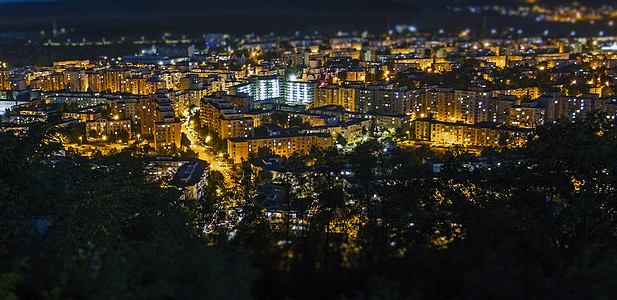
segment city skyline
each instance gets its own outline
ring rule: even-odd
[[[512,298],[611,299],[617,282],[617,56],[617,7],[601,1],[577,1],[421,0],[210,1],[188,0],[86,1],[0,1],[0,266],[0,299],[129,298],[160,299],[507,299]]]

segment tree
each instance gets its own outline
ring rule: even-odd
[[[130,135],[127,130],[123,129],[122,129],[118,132],[117,137],[117,139],[122,141],[126,143],[130,139]]]
[[[191,146],[191,142],[188,138],[186,134],[182,132],[181,135],[181,146],[184,147],[189,147]]]
[[[395,75],[392,82],[398,84],[402,86],[406,86],[411,88],[415,88],[416,86],[416,82],[407,75],[407,74],[403,72],[399,72],[395,74]]]
[[[183,148],[179,150],[177,154],[178,154],[179,157],[192,158],[198,158],[199,156],[197,152],[192,149],[188,147],[183,147]]]
[[[347,71],[345,70],[340,70],[342,71],[338,72],[337,77],[339,81],[346,81],[347,79]]]
[[[303,125],[302,118],[298,116],[294,117],[289,117],[288,126],[291,128],[299,127],[303,127]]]
[[[256,156],[262,156],[273,155],[273,152],[271,148],[269,147],[261,146],[263,147],[259,147],[256,153]]]
[[[144,177],[145,159],[122,153],[93,162],[83,158],[57,159],[52,156],[59,146],[51,129],[33,126],[24,135],[8,132],[0,133],[0,142],[5,150],[0,155],[0,237],[0,295],[27,298],[143,297],[148,298],[171,297],[215,297],[249,297],[251,283],[255,276],[243,250],[235,248],[222,249],[208,246],[202,232],[189,226],[192,213],[178,201],[178,192],[171,189],[164,189]]]
[[[85,139],[84,134],[86,130],[85,123],[77,123],[77,124],[66,127],[61,128],[58,130],[60,134],[64,136],[69,143],[79,143],[83,141]],[[81,136],[81,141],[80,139]]]
[[[257,137],[267,137],[268,135],[268,131],[263,125],[259,125],[261,126],[255,127],[254,132],[254,136]]]
[[[539,175],[545,178],[543,188],[549,192],[552,200],[557,202],[565,207],[562,213],[564,225],[570,230],[571,237],[568,243],[577,249],[584,248],[591,245],[605,245],[617,242],[609,232],[615,232],[617,228],[614,224],[617,217],[611,210],[601,209],[617,204],[614,198],[610,192],[617,184],[613,177],[609,175],[617,171],[617,163],[609,157],[615,156],[615,138],[617,134],[617,127],[614,121],[599,113],[593,113],[575,121],[563,120],[539,128],[535,136],[529,142],[527,148],[537,162]]]
[[[340,144],[341,145],[346,146],[348,142],[347,141],[343,135],[339,134],[338,134],[336,138],[336,143]]]
[[[285,113],[278,113],[274,112],[276,113],[271,114],[270,118],[272,122],[284,128],[287,128],[289,123],[289,115]]]
[[[97,139],[99,136],[97,131],[93,129],[92,128],[89,132],[89,137],[92,139]]]

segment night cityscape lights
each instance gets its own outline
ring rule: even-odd
[[[519,298],[612,298],[617,270],[617,88],[617,13],[612,3],[597,1],[492,1],[346,0],[305,2],[283,1],[108,1],[0,1],[0,111],[0,299],[69,298],[296,299]]]

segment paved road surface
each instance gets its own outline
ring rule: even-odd
[[[183,123],[181,129],[193,145],[192,149],[198,153],[199,159],[203,160],[207,162],[211,165],[211,169],[221,172],[224,175],[227,182],[232,183],[230,174],[231,170],[229,167],[225,167],[221,166],[217,160],[221,160],[220,156],[213,155],[209,150],[204,147],[201,143],[189,129],[186,123]]]

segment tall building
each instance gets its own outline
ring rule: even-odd
[[[462,122],[468,124],[472,124],[489,121],[490,111],[491,111],[489,101],[493,93],[482,91],[454,90],[454,94],[455,101],[453,105],[454,111],[452,116],[450,122]]]
[[[97,92],[101,92],[104,91],[103,88],[103,83],[102,76],[103,75],[98,72],[89,70],[85,72],[85,75],[87,83],[87,91]]]
[[[500,145],[501,132],[497,128],[497,123],[483,122],[476,124],[468,124],[438,121],[434,119],[422,118],[424,119],[417,119],[413,121],[413,131],[415,139],[432,142],[437,144],[448,145],[476,146],[487,147]]]
[[[278,76],[257,76],[251,78],[249,83],[238,85],[231,88],[232,94],[237,95],[241,93],[252,97],[254,101],[260,101],[278,98],[284,98],[287,104],[311,105],[314,101],[315,83],[292,80],[284,81]]]
[[[10,78],[10,73],[8,69],[0,69],[0,90],[10,90],[10,85],[8,81],[9,76]]]
[[[211,94],[211,98],[218,99],[222,99],[222,100],[230,103],[237,112],[245,113],[248,112],[254,108],[254,102],[248,94],[239,93],[233,94],[228,94],[225,92],[215,92]]]
[[[565,117],[566,118],[574,119],[586,113],[593,111],[603,111],[606,105],[607,101],[606,99],[600,99],[598,95],[592,94],[585,94],[578,96],[540,97],[539,101],[546,106],[546,118],[552,120]]]
[[[123,92],[132,94],[137,95],[147,95],[149,92],[146,87],[146,84],[147,78],[138,76],[132,76],[128,78],[127,77],[126,83],[123,88]]]
[[[251,95],[255,101],[268,100],[266,99],[278,98],[282,96],[281,90],[281,86],[279,77],[275,76],[268,76],[264,77],[256,77],[252,79],[251,86]]]
[[[181,123],[166,118],[162,120],[164,121],[154,123],[154,140],[155,150],[177,148],[181,148]]]
[[[515,105],[509,108],[509,111],[507,117],[507,124],[514,127],[527,128],[529,129],[534,128],[543,123],[544,119],[544,108],[538,106],[538,102],[527,102],[520,105]]]
[[[102,91],[108,91],[113,93],[118,92],[122,92],[125,85],[126,85],[127,81],[126,81],[128,77],[130,72],[124,69],[112,69],[110,70],[105,70],[102,74]]]
[[[290,81],[283,81],[282,84],[282,96],[284,97],[287,104],[297,104],[308,105],[313,104],[314,100],[314,95],[316,83],[312,82]]]
[[[256,153],[260,147],[265,147],[271,149],[274,154],[282,156],[289,156],[296,152],[304,154],[308,153],[313,147],[327,148],[333,145],[332,137],[328,134],[322,133],[315,133],[313,134],[265,137],[243,138],[232,138],[228,140],[228,152],[234,163],[241,163],[242,160],[248,159],[250,153]]]
[[[506,123],[508,120],[508,115],[510,108],[516,105],[519,105],[520,103],[519,99],[513,95],[497,95],[497,97],[491,99],[491,113],[489,118],[493,119],[488,121],[500,123]]]
[[[73,92],[85,92],[88,88],[88,84],[87,77],[84,70],[75,68],[73,69],[67,69],[62,72],[64,78],[63,78],[67,90]]]
[[[140,130],[140,134],[144,137],[152,137],[154,130],[154,123],[156,120],[155,112],[156,104],[155,100],[150,97],[148,98],[143,98],[139,100],[139,112]]]
[[[53,73],[41,77],[36,80],[32,81],[33,87],[38,88],[44,91],[56,91],[65,90],[66,84],[64,78],[64,74],[60,73],[53,72]]]
[[[152,96],[155,97],[156,107],[155,112],[154,133],[153,131],[155,150],[165,149],[169,149],[174,147],[179,148],[181,147],[181,123],[175,116],[171,101],[166,96],[157,94]]]
[[[253,136],[254,130],[254,123],[253,118],[247,117],[241,112],[235,109],[233,104],[222,99],[204,98],[201,103],[200,118],[203,126],[208,127],[211,131],[215,132],[223,139],[241,137],[247,138]]]
[[[342,106],[345,110],[355,112],[356,110],[356,89],[354,88],[344,87],[336,85],[327,85],[323,87],[319,87],[315,88],[314,97],[314,102],[313,107],[320,107],[330,105],[337,105]]]
[[[445,122],[458,122],[468,124],[472,124],[489,121],[496,122],[494,115],[494,110],[492,97],[493,93],[484,91],[457,90],[445,88],[430,89],[424,93],[419,93],[413,96],[414,100],[410,101],[410,113],[415,119],[428,118],[433,118],[438,121]]]
[[[154,76],[149,78],[148,78],[145,83],[145,93],[148,94],[155,93],[157,90],[166,89],[168,86],[167,82],[159,77]]]
[[[120,119],[124,119],[137,120],[139,116],[140,108],[140,99],[136,98],[128,98],[120,98],[111,100],[113,113],[118,115]]]

